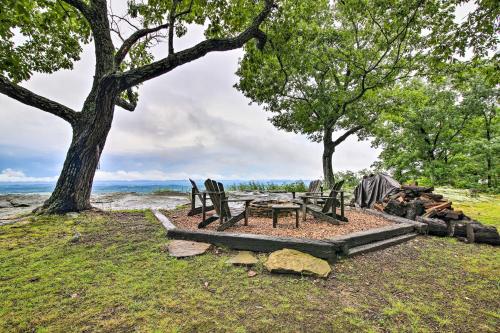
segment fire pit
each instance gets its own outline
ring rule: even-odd
[[[254,201],[250,203],[249,208],[249,215],[253,217],[263,217],[272,218],[272,205],[292,204],[290,201],[280,200],[261,200],[259,201]],[[279,217],[286,216],[291,216],[292,212],[283,211],[279,213]]]

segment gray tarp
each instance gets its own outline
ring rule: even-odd
[[[388,175],[381,173],[364,178],[358,186],[354,189],[355,203],[357,207],[372,207],[375,202],[379,202],[383,200],[386,196],[391,195],[397,193],[400,189],[400,184],[394,179]]]

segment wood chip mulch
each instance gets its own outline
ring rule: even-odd
[[[272,228],[272,218],[250,217],[249,219],[248,226],[243,226],[244,220],[240,221],[224,232],[259,234],[273,236],[318,239],[318,240],[332,238],[332,237],[382,227],[393,224],[394,223],[381,217],[365,214],[361,212],[346,210],[345,214],[349,221],[345,224],[339,225],[333,225],[327,222],[316,219],[308,214],[305,222],[300,215],[299,228],[295,229],[295,215],[287,217],[279,217],[277,228]],[[188,209],[184,210],[168,211],[164,212],[178,228],[192,230],[208,230],[215,231],[220,221],[216,221],[203,229],[198,229],[197,226],[201,221],[201,215],[191,216],[187,216]],[[207,212],[207,216],[212,215]]]

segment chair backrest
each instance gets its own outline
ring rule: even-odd
[[[207,191],[217,214],[221,218],[231,218],[231,213],[228,204],[225,200],[227,198],[224,189],[223,184],[210,179],[207,179],[204,184]]]
[[[194,180],[193,180],[189,178],[189,180],[192,186],[193,192],[193,194],[199,196],[201,200],[201,195],[198,187],[197,186],[197,185]]]
[[[340,181],[334,184],[333,189],[333,190],[338,191],[340,191],[345,181],[346,180],[340,180]]]
[[[322,210],[323,213],[328,213],[331,209],[334,204],[336,204],[337,200],[336,198],[339,192],[334,189],[334,190],[331,191],[327,199],[326,200]]]
[[[315,181],[311,181],[309,185],[308,193],[320,193],[321,191],[321,180],[313,180]]]

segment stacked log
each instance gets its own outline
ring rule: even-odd
[[[451,236],[472,242],[486,243],[496,245],[500,245],[500,237],[496,228],[492,226],[486,226],[474,220],[467,216],[460,210],[455,210],[452,206],[452,202],[443,197],[443,195],[433,193],[434,187],[424,187],[409,185],[403,185],[398,193],[386,197],[382,202],[378,202],[374,204],[373,208],[388,214],[402,217],[428,224],[428,233],[433,235],[442,236]],[[469,233],[466,232],[469,227]]]

